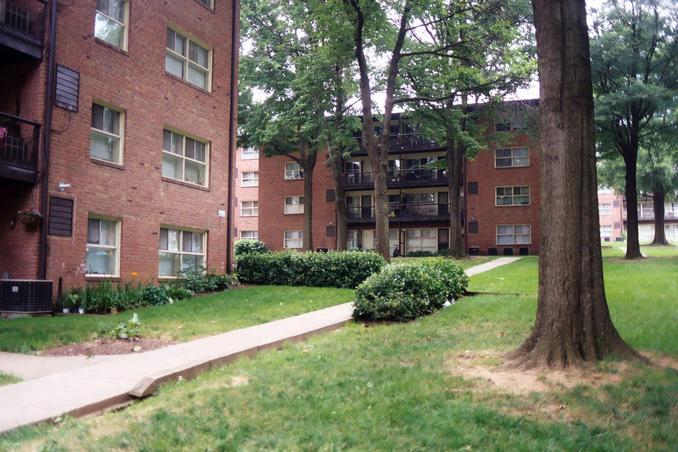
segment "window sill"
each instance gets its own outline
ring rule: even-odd
[[[94,157],[90,157],[90,161],[95,164],[112,168],[123,171],[125,167],[121,164],[100,159],[98,159]]]
[[[303,215],[304,213],[305,212],[289,213],[285,213],[284,211],[283,215]]]
[[[242,215],[241,213],[240,217],[243,218],[247,218],[258,217],[258,215]]]
[[[528,165],[512,166],[496,166],[495,164],[494,169],[500,170],[511,169],[529,168],[530,167],[529,163]]]
[[[302,178],[284,178],[285,181],[302,181],[304,180],[303,176]]]
[[[115,51],[116,51],[121,54],[128,57],[129,55],[128,51],[124,49],[115,46],[99,38],[95,37],[94,39],[97,43]]]
[[[88,281],[120,281],[121,277],[118,275],[99,275],[89,274],[91,275],[86,274],[85,276],[85,280]]]
[[[258,185],[240,185],[241,188],[258,188]]]
[[[195,0],[196,2],[197,3],[205,9],[213,14],[216,14],[214,6],[210,7],[199,1],[200,0]]]
[[[178,180],[162,176],[162,180],[166,182],[172,183],[190,188],[197,189],[203,191],[209,192],[210,191],[209,187],[202,186],[188,182]]]
[[[165,74],[171,79],[175,80],[196,90],[202,93],[207,95],[212,96],[212,91],[202,88],[191,83],[186,80],[166,71],[165,70]]]
[[[527,204],[523,204],[507,205],[501,205],[495,204],[495,207],[500,208],[520,207],[531,207],[531,203]]]

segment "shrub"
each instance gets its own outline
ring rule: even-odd
[[[421,316],[430,314],[443,307],[444,303],[462,294],[468,285],[468,278],[460,267],[450,261],[439,261],[414,264],[389,265],[380,272],[371,276],[356,288],[354,317],[367,320],[383,320],[406,321],[413,320]]]
[[[262,242],[258,240],[243,239],[236,242],[235,245],[234,252],[236,256],[247,254],[254,254],[265,253],[269,252],[268,247]]]
[[[412,251],[407,253],[405,257],[425,257],[436,256],[436,253],[429,251],[422,250],[418,251]]]
[[[210,271],[205,271],[202,269],[196,269],[183,272],[182,275],[182,286],[186,289],[194,293],[202,293],[220,291],[225,290],[237,284],[236,278],[230,275],[226,274],[215,273]]]
[[[150,285],[148,285],[141,288],[140,294],[141,302],[143,306],[152,306],[163,305],[169,303],[169,297],[166,291],[161,287]]]
[[[176,285],[164,284],[161,286],[171,300],[172,301],[178,301],[184,299],[190,298],[190,297],[194,296],[194,292],[186,288],[182,285]]]
[[[122,339],[126,340],[141,337],[140,329],[142,324],[138,316],[135,312],[129,321],[121,322],[112,328],[106,325],[100,325],[99,330],[99,336],[107,337],[111,337],[115,339]]]
[[[322,253],[274,252],[258,254],[247,254],[239,256],[236,263],[236,272],[239,280],[243,283],[327,287],[354,288],[369,276],[378,271],[385,265],[384,259],[376,253],[360,251],[345,251]]]

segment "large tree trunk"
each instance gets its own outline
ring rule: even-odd
[[[612,354],[623,357],[638,356],[626,344],[616,330],[609,315],[604,289],[597,203],[597,192],[593,104],[585,5],[583,0],[533,0],[537,44],[540,87],[541,163],[541,221],[538,308],[532,333],[513,355],[513,364],[522,367],[546,366],[551,367],[579,366],[594,362]]]
[[[638,220],[638,201],[636,174],[637,174],[637,153],[627,151],[624,152],[625,168],[625,196],[627,208],[627,242],[625,259],[638,259],[643,257],[640,250]]]
[[[461,258],[465,256],[465,250],[462,232],[461,219],[461,181],[465,153],[463,145],[455,143],[452,132],[448,131],[447,136],[446,158],[448,178],[449,202],[450,227],[449,244],[449,255],[456,258]]]
[[[304,214],[304,225],[303,248],[306,251],[313,251],[313,182],[313,175],[315,166],[317,159],[317,153],[306,153],[305,157],[302,161],[302,166],[304,170]]]
[[[666,238],[665,229],[665,192],[663,187],[658,186],[654,188],[653,196],[653,200],[655,224],[655,230],[654,239],[651,245],[669,245],[669,244]]]

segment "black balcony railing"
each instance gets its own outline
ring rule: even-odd
[[[37,174],[37,166],[40,129],[41,124],[12,115],[0,112],[0,177],[4,178],[29,182],[34,182]]]
[[[36,0],[33,4],[35,6],[30,10],[10,0],[0,0],[0,48],[11,49],[12,53],[2,56],[8,62],[13,62],[13,55],[24,55],[38,59],[42,57],[42,42],[44,31],[44,18],[47,2],[40,2]]]
[[[388,210],[388,217],[392,220],[410,221],[445,220],[449,218],[448,203],[389,203]],[[375,211],[374,206],[365,206],[357,207],[349,206],[347,209],[347,218],[349,221],[366,222],[373,221],[375,216]]]
[[[389,136],[389,151],[416,150],[435,149],[440,147],[435,141],[425,138],[418,132],[413,133],[395,134]],[[359,147],[363,151],[367,150],[365,145],[364,145],[362,137],[356,137]],[[381,139],[381,135],[377,133],[376,137],[378,141]]]
[[[405,169],[389,170],[387,174],[387,185],[390,187],[409,187],[439,185],[448,184],[447,171],[441,169],[421,168],[411,168]],[[364,173],[345,173],[342,177],[342,183],[345,188],[368,188],[372,186],[374,182],[374,174],[370,172]]]

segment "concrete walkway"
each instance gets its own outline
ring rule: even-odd
[[[164,382],[175,380],[180,376],[191,378],[214,366],[223,364],[243,355],[252,354],[261,349],[278,345],[288,340],[301,339],[309,335],[339,327],[351,319],[353,307],[351,302],[296,316],[142,353],[89,358],[83,357],[39,357],[4,353],[0,355],[0,363],[14,361],[11,371],[6,364],[0,364],[0,370],[34,379],[0,387],[0,433],[20,427],[50,420],[61,415],[83,415],[126,403],[151,394]],[[519,258],[501,258],[467,269],[466,273],[470,276],[513,262]]]

